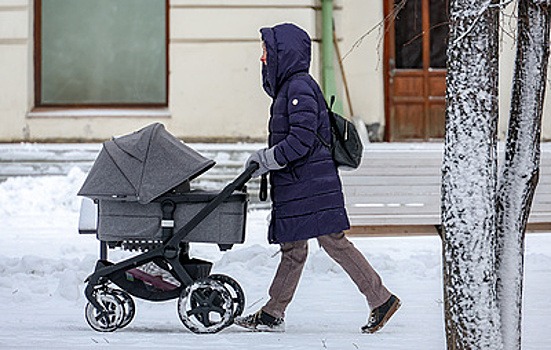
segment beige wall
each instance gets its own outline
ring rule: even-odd
[[[28,104],[29,85],[28,74],[30,66],[29,61],[31,56],[29,50],[29,26],[30,20],[29,16],[28,1],[24,0],[3,0],[0,4],[0,140],[22,139],[25,134],[25,115]]]
[[[342,19],[338,31],[343,40],[340,44],[340,50],[343,56],[349,52],[356,41],[370,30],[375,29],[368,35],[344,59],[343,64],[349,87],[354,114],[362,118],[365,122],[370,123],[380,122],[384,126],[384,93],[383,70],[383,31],[380,25],[383,15],[383,1],[346,0],[342,12]]]
[[[314,39],[312,74],[320,80],[320,45],[321,21],[319,0],[170,0],[170,46],[169,107],[152,111],[89,110],[81,111],[70,110],[40,111],[33,110],[33,0],[1,0],[0,5],[0,141],[41,140],[98,140],[125,133],[155,121],[162,121],[171,132],[186,139],[232,139],[236,140],[261,139],[265,137],[270,100],[261,89],[259,28],[287,21],[296,23],[308,31]],[[336,0],[335,18],[340,50],[344,55],[362,35],[373,29],[343,62],[355,115],[360,117],[367,123],[379,123],[384,126],[383,51],[383,29],[377,26],[383,18],[383,1],[349,0]],[[503,35],[501,55],[501,108],[500,137],[505,134],[510,95],[514,50],[513,43],[507,35]],[[545,139],[551,139],[551,121],[548,122],[550,89],[548,89],[543,130]],[[342,85],[339,90],[344,100]],[[335,63],[337,75],[341,72]],[[345,115],[350,111],[345,107]]]
[[[316,14],[314,9],[315,1],[179,1],[172,1],[171,20],[171,84],[170,108],[174,116],[170,123],[173,129],[182,131],[185,136],[227,137],[243,139],[265,137],[270,100],[261,87],[260,58],[261,52],[259,34],[259,28],[283,22],[294,22],[309,32],[312,36],[316,36]],[[225,5],[212,7],[207,5],[221,3]],[[265,8],[266,4],[277,4],[277,6]],[[311,71],[317,72],[317,62]],[[228,7],[231,3],[239,7]]]

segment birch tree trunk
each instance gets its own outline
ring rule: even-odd
[[[444,292],[446,312],[447,349],[502,349],[499,318],[496,296],[495,258],[496,220],[495,202],[497,187],[497,150],[498,88],[498,8],[490,5],[494,2],[475,0],[455,0],[450,2],[450,33],[448,51],[446,130],[442,176],[442,217],[444,233]]]
[[[506,146],[506,156],[501,178],[497,206],[497,228],[498,238],[496,256],[498,281],[497,286],[497,294],[501,317],[502,337],[505,349],[510,350],[521,349],[521,323],[524,259],[524,241],[527,222],[539,175],[541,122],[546,85],[549,50],[549,38],[550,16],[546,1],[528,0],[519,0],[517,49],[513,82],[508,134]]]

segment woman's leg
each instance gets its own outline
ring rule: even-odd
[[[345,270],[359,289],[366,297],[370,308],[373,309],[383,304],[390,298],[391,294],[383,284],[380,277],[360,251],[345,237],[344,233],[341,232],[318,237],[318,241],[322,247],[328,254],[332,258]]]
[[[291,301],[298,285],[308,253],[308,243],[305,241],[288,242],[281,245],[281,250],[282,256],[276,273],[273,279],[269,292],[270,299],[266,305],[261,310],[276,318],[283,318],[286,308]]]

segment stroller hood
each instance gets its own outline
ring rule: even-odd
[[[78,195],[96,199],[103,199],[137,201],[142,204],[146,204],[184,182],[193,179],[214,166],[215,162],[206,158],[167,132],[162,124],[154,123],[136,132],[105,142]]]

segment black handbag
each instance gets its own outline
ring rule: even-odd
[[[352,170],[358,168],[361,162],[363,151],[363,145],[358,132],[354,124],[350,121],[333,111],[332,107],[335,101],[335,96],[331,96],[331,101],[330,105],[326,105],[329,117],[331,128],[331,132],[332,136],[330,141],[331,143],[326,142],[318,133],[317,135],[321,143],[325,146],[329,148],[333,159],[338,168],[344,170]]]

